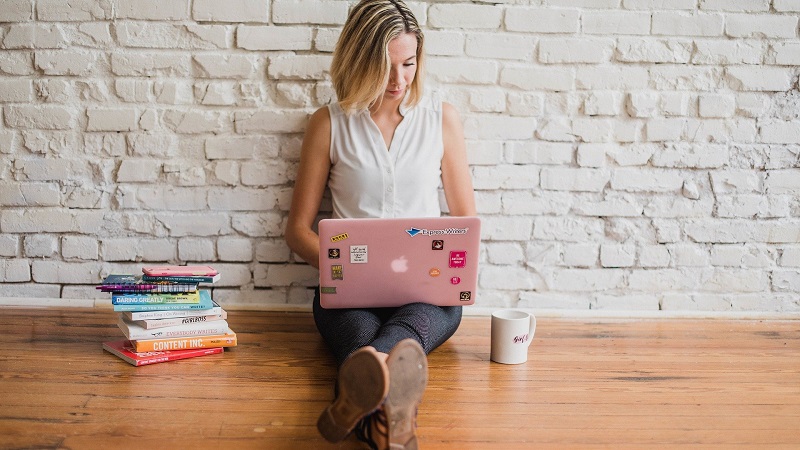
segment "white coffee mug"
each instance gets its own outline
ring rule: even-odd
[[[526,362],[528,358],[528,349],[533,339],[536,326],[536,317],[529,313],[517,310],[498,310],[493,313],[491,319],[491,360],[503,364],[520,364]]]

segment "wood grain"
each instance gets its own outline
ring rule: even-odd
[[[800,321],[737,320],[594,320],[540,319],[528,364],[511,366],[489,363],[489,318],[466,317],[455,337],[429,356],[430,382],[419,412],[419,440],[425,449],[608,448],[800,448]],[[335,366],[307,313],[230,311],[229,323],[239,336],[239,346],[222,354],[135,368],[100,349],[103,341],[121,339],[113,311],[101,309],[37,309],[0,308],[0,448],[212,448],[233,449],[364,448],[353,438],[335,446],[320,439],[315,428],[317,415],[332,398]]]

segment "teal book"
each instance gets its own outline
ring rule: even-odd
[[[210,309],[215,306],[211,298],[210,290],[199,290],[199,303],[158,303],[136,304],[114,304],[113,309],[117,312],[131,312],[177,310],[201,310]]]
[[[121,304],[152,304],[175,303],[199,303],[199,291],[187,293],[140,293],[114,292],[112,295],[112,304],[116,305]]]

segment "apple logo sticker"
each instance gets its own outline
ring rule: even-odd
[[[391,269],[396,273],[404,273],[408,271],[408,261],[405,256],[401,256],[391,262]]]

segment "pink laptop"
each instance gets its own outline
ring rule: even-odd
[[[474,304],[476,294],[480,239],[480,219],[476,217],[439,217],[434,218],[352,219],[326,219],[319,222],[320,250],[320,301],[323,308],[393,307],[415,302],[423,302],[443,306]]]

